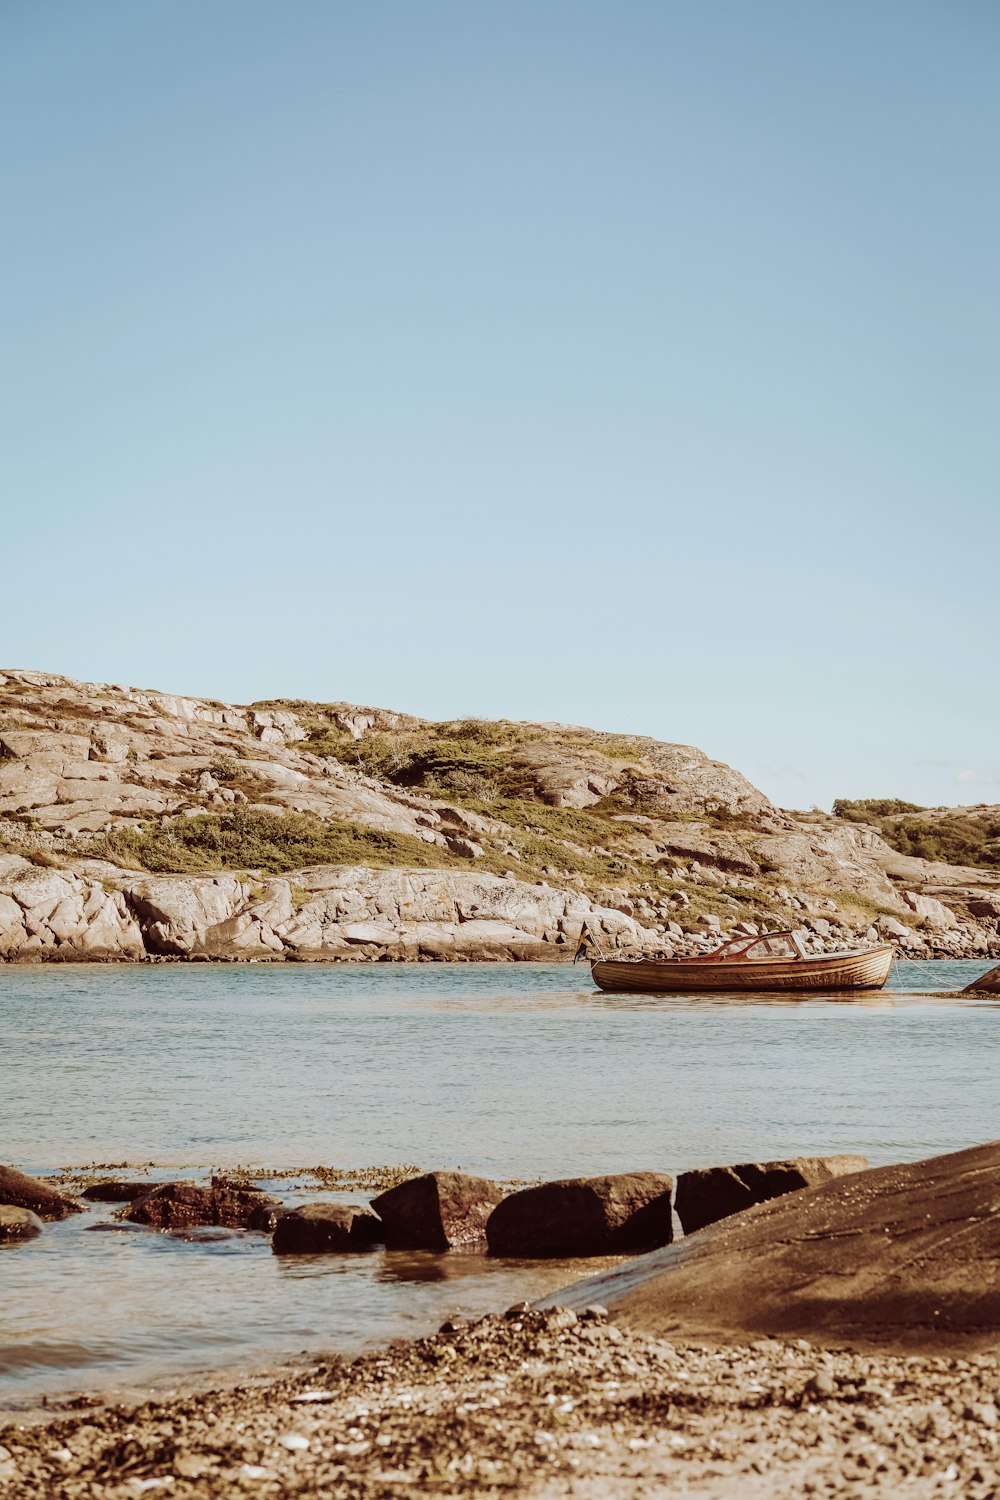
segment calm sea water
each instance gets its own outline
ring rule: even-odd
[[[424,1167],[457,1167],[501,1178],[558,1176],[651,1167],[676,1172],[695,1165],[803,1154],[862,1152],[876,1165],[959,1148],[997,1135],[999,1002],[933,993],[960,989],[989,964],[899,963],[887,991],[857,999],[608,997],[593,990],[587,968],[536,965],[204,966],[0,968],[0,1159],[37,1173],[101,1163],[155,1163],[154,1178],[240,1165],[284,1168],[414,1163]],[[547,1291],[595,1268],[593,1263],[513,1265],[467,1255],[370,1254],[279,1260],[263,1237],[237,1234],[197,1239],[91,1226],[111,1221],[111,1207],[98,1205],[30,1242],[0,1251],[0,1405],[70,1389],[146,1381],[156,1376],[325,1348],[351,1350],[395,1334],[429,1330],[452,1312],[474,1313]]]

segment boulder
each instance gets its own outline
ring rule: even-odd
[[[286,1206],[281,1201],[262,1193],[257,1203],[252,1206],[243,1226],[249,1230],[271,1234],[280,1218],[286,1211]]]
[[[334,1202],[313,1202],[281,1214],[275,1223],[272,1248],[278,1254],[324,1253],[368,1250],[382,1238],[383,1226],[378,1217],[367,1208],[359,1205]]]
[[[133,1202],[127,1217],[135,1222],[163,1229],[177,1229],[212,1223],[211,1190],[188,1181],[174,1181],[157,1186],[144,1196]]]
[[[746,1163],[692,1170],[681,1174],[677,1182],[675,1206],[685,1234],[690,1234],[705,1226],[757,1204],[827,1181],[833,1177],[866,1170],[869,1164],[867,1158],[857,1155],[837,1155],[828,1157],[804,1157],[761,1163]]]
[[[618,781],[611,761],[599,751],[535,743],[518,750],[513,757],[513,766],[530,784],[535,796],[541,801],[551,806],[581,809],[591,806],[615,788]]]
[[[232,1228],[270,1229],[271,1221],[283,1212],[285,1206],[281,1201],[258,1188],[215,1177],[212,1181],[211,1193],[213,1217],[211,1223]]]
[[[503,1197],[500,1189],[491,1181],[455,1172],[446,1171],[428,1173],[397,1185],[372,1200],[372,1207],[384,1224],[387,1243],[403,1248],[440,1250],[480,1243],[486,1238],[486,1222]]]
[[[838,826],[793,827],[754,840],[751,850],[762,866],[778,870],[786,888],[791,885],[799,889],[821,887],[830,890],[849,891],[868,897],[882,907],[899,910],[902,904],[897,889],[881,867],[881,850],[891,854],[872,831],[860,825],[844,824]]]
[[[127,1217],[132,1221],[162,1229],[185,1229],[202,1225],[212,1225],[233,1228],[258,1227],[249,1222],[256,1217],[258,1224],[267,1210],[281,1210],[279,1201],[257,1189],[214,1178],[212,1185],[206,1188],[189,1181],[173,1181],[155,1187],[144,1196],[133,1202]]]
[[[13,1206],[30,1210],[42,1219],[59,1220],[82,1210],[80,1206],[72,1199],[61,1194],[41,1180],[27,1175],[10,1166],[0,1166],[0,1205]]]
[[[203,943],[208,930],[234,916],[245,896],[245,888],[236,876],[221,875],[199,877],[167,876],[143,878],[130,884],[126,894],[129,905],[140,921],[146,946],[150,952],[185,956],[190,953],[197,943]]]
[[[965,1349],[1000,1350],[1000,1141],[960,1152],[846,1176],[749,1209],[618,1269],[582,1280],[544,1300],[578,1309],[600,1302],[622,1324],[677,1341],[744,1341],[762,1336],[803,1337],[817,1344],[877,1346],[944,1353]]]
[[[453,853],[461,857],[473,859],[482,857],[485,852],[484,847],[473,840],[464,837],[453,835],[446,835],[446,842],[448,849]]]
[[[610,1254],[644,1250],[669,1244],[672,1238],[671,1209],[672,1179],[663,1173],[645,1171],[606,1176],[553,1181],[512,1193],[494,1211],[487,1224],[488,1243],[491,1254],[524,1257],[551,1257]]]
[[[82,1197],[88,1201],[103,1202],[132,1202],[141,1197],[147,1196],[158,1185],[147,1181],[117,1181],[109,1180],[92,1184],[83,1190]]]
[[[1000,964],[981,976],[965,988],[962,993],[971,993],[1000,994]]]
[[[968,909],[971,915],[978,917],[1000,917],[1000,897],[985,897],[968,900]]]
[[[908,907],[923,920],[927,928],[948,929],[957,927],[959,923],[956,913],[936,899],[908,890],[903,892],[903,897]]]
[[[17,1242],[36,1237],[42,1230],[42,1221],[37,1214],[26,1208],[5,1204],[0,1206],[0,1244]]]
[[[124,733],[95,728],[92,732],[89,749],[89,758],[93,761],[120,764],[128,762],[130,758],[134,758],[130,741]]]

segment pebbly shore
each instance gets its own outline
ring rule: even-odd
[[[744,1496],[959,1496],[979,1500],[996,1496],[1000,1482],[1000,1365],[993,1354],[964,1359],[816,1349],[808,1341],[763,1339],[744,1346],[678,1344],[617,1327],[602,1308],[533,1310],[520,1306],[470,1325],[447,1324],[436,1336],[392,1345],[349,1362],[331,1357],[259,1380],[139,1402],[94,1405],[38,1423],[16,1421],[0,1429],[0,1496],[7,1500],[38,1494],[57,1500],[124,1500],[163,1493],[175,1500],[239,1495],[389,1497],[414,1495],[577,1497],[584,1500],[664,1494],[738,1500]]]

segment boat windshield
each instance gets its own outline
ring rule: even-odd
[[[717,949],[703,957],[712,961],[751,960],[774,958],[796,959],[804,956],[804,952],[795,932],[783,931],[757,935],[743,936],[729,940]]]

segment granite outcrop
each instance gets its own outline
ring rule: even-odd
[[[994,1141],[962,1151],[904,1164],[851,1173],[754,1206],[686,1236],[681,1242],[567,1288],[557,1299],[579,1309],[599,1300],[620,1324],[677,1340],[801,1337],[817,1344],[844,1341],[898,1348],[932,1348],[937,1351],[996,1349],[1000,1331],[1000,1279],[997,1275],[1000,1215],[1000,1143]]]
[[[776,807],[741,774],[692,747],[556,724],[473,721],[435,724],[389,710],[341,703],[278,702],[244,706],[22,670],[0,670],[0,960],[552,959],[571,956],[584,922],[607,952],[682,956],[707,951],[728,933],[755,932],[762,923],[797,928],[814,951],[887,938],[906,956],[1000,957],[1000,872],[929,863],[891,850],[873,827],[820,813],[790,813]]]
[[[618,910],[601,906],[578,891],[546,887],[487,874],[323,866],[260,882],[230,874],[141,876],[103,862],[88,861],[73,869],[41,870],[21,855],[0,855],[0,959],[66,961],[171,958],[198,960],[450,959],[544,959],[571,954],[584,922],[608,950],[654,951],[660,938],[656,931]]]

